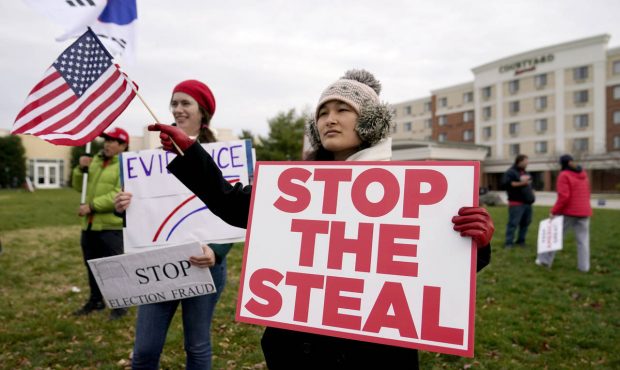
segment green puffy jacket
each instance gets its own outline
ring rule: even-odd
[[[94,156],[88,170],[88,178],[86,198],[86,203],[90,205],[92,214],[84,217],[82,223],[83,230],[87,230],[88,220],[92,215],[92,223],[91,230],[97,231],[106,230],[122,230],[123,226],[122,218],[114,215],[114,197],[121,190],[120,179],[119,157],[115,156],[109,160],[106,166],[104,167],[103,155],[100,153]],[[83,178],[83,174],[78,165],[73,169],[72,176],[72,185],[74,189],[81,192]]]

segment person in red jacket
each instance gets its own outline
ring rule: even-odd
[[[561,171],[558,177],[556,186],[558,195],[557,199],[550,213],[550,217],[561,215],[564,216],[563,229],[565,235],[568,229],[574,229],[577,244],[578,260],[578,269],[583,272],[588,272],[590,267],[589,232],[590,217],[592,214],[592,209],[590,203],[591,192],[588,178],[585,172],[574,160],[572,156],[563,154],[560,158]],[[555,252],[546,252],[537,255],[536,264],[551,267],[555,256]]]

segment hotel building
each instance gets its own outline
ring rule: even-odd
[[[593,192],[620,191],[620,48],[608,49],[609,35],[601,35],[520,53],[473,68],[473,81],[430,91],[430,96],[396,104],[396,128],[392,131],[395,142],[423,140],[430,138],[439,145],[468,148],[478,153],[482,145],[488,151],[482,162],[482,185],[496,190],[500,188],[502,174],[512,165],[515,155],[522,153],[530,156],[528,169],[533,175],[535,187],[540,190],[553,190],[559,167],[557,162],[560,155],[570,153],[585,167],[591,179]],[[431,110],[423,116],[432,118],[431,133],[417,129],[415,122],[422,117],[416,107],[429,100]]]

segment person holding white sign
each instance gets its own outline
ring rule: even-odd
[[[576,163],[571,155],[566,154],[560,157],[561,170],[557,180],[556,187],[558,195],[555,203],[550,212],[550,218],[560,215],[564,216],[563,223],[563,229],[564,235],[569,228],[574,229],[577,245],[578,269],[583,272],[588,272],[590,268],[589,225],[592,214],[592,209],[590,203],[590,185],[586,173],[581,166]],[[551,267],[555,256],[556,251],[552,251],[538,254],[535,263],[542,266]]]
[[[179,303],[182,305],[186,358],[186,369],[210,369],[212,352],[210,333],[210,327],[216,304],[225,286],[226,278],[226,256],[233,244],[211,244],[203,246],[204,255],[192,256],[189,261],[196,266],[210,269],[217,293],[183,299],[143,305],[139,305],[132,365],[132,369],[151,369],[158,368],[168,329]],[[209,87],[198,80],[187,80],[180,83],[174,88],[170,103],[170,108],[175,120],[175,126],[198,143],[207,143],[217,141],[209,126],[216,107],[215,98]],[[132,193],[120,192],[115,200],[115,209],[117,213],[124,213],[131,203]]]
[[[369,72],[362,70],[350,70],[340,79],[328,86],[319,99],[315,112],[309,123],[309,138],[315,150],[307,156],[307,160],[338,161],[387,161],[391,159],[391,138],[388,137],[392,123],[390,108],[379,100],[381,85]],[[268,369],[418,369],[418,351],[406,348],[267,327],[261,341]],[[213,212],[231,225],[247,228],[250,209],[252,187],[239,184],[231,185],[225,180],[211,157],[198,145],[180,130],[164,125],[157,124],[149,126],[150,131],[161,131],[160,138],[165,150],[177,152],[173,140],[184,153],[171,162],[168,169],[202,200],[206,203]],[[490,262],[490,242],[495,228],[487,211],[479,207],[464,207],[453,219],[455,230],[465,237],[472,237],[480,248],[478,255],[478,270]]]

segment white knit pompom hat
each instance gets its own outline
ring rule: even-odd
[[[338,80],[327,87],[320,96],[313,117],[309,120],[308,129],[308,136],[312,145],[316,150],[321,145],[317,125],[319,111],[324,103],[334,100],[345,102],[351,106],[359,116],[356,130],[362,141],[372,145],[384,138],[388,135],[392,120],[392,115],[387,104],[380,102],[379,95],[381,88],[381,83],[369,72],[365,70],[349,70]]]

